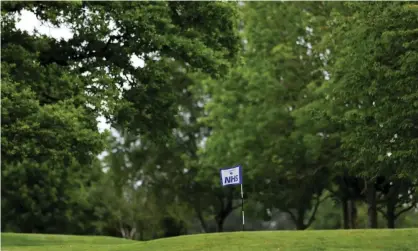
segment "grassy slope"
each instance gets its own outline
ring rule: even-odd
[[[116,238],[102,237],[57,236],[41,235],[15,234],[2,234],[2,251],[51,251],[55,250],[66,251],[157,251],[196,251],[200,250],[211,251],[259,251],[263,250],[276,251],[357,251],[407,251],[418,250],[418,229],[404,229],[402,230],[363,230],[345,231],[341,230],[333,231],[305,231],[243,232],[197,235],[162,239],[146,242],[136,242]]]

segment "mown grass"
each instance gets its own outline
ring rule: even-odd
[[[2,250],[7,251],[92,251],[197,251],[220,251],[224,250],[233,251],[329,251],[418,251],[418,229],[399,229],[397,230],[364,230],[304,231],[242,232],[193,235],[162,239],[145,242],[139,242],[107,237],[92,237],[48,235],[16,234],[2,233]]]

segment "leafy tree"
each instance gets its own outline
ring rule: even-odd
[[[2,186],[2,210],[12,212],[23,202],[36,208],[24,207],[19,214],[11,214],[4,223],[17,231],[42,231],[66,233],[73,233],[72,228],[53,228],[57,223],[44,219],[45,228],[39,228],[40,215],[51,215],[53,206],[41,206],[41,199],[34,195],[35,205],[28,195],[26,203],[18,192],[26,184],[28,190],[47,193],[71,201],[79,197],[70,192],[84,175],[89,176],[91,164],[104,147],[106,135],[98,133],[96,118],[102,114],[114,125],[120,125],[135,134],[148,135],[155,140],[165,138],[175,125],[179,99],[183,95],[173,78],[186,72],[202,71],[215,77],[225,73],[236,57],[239,47],[235,19],[236,12],[234,4],[218,2],[198,3],[170,2],[93,2],[80,1],[76,2],[2,2],[2,141],[3,179],[20,178],[10,183],[4,182]],[[74,34],[69,40],[57,40],[37,33],[31,34],[16,29],[16,15],[23,10],[33,12],[40,20],[58,27],[67,26]],[[75,219],[66,218],[66,212],[73,210],[69,203],[62,203],[63,210],[56,213],[70,224],[77,224]],[[139,67],[132,65],[131,60],[134,56],[142,58],[145,66]],[[25,226],[12,222],[24,214]],[[32,184],[25,179],[35,179],[38,183]],[[16,176],[16,172],[23,172],[29,175]],[[36,221],[36,227],[29,224]],[[127,82],[130,88],[124,88]]]
[[[299,120],[303,118],[293,113],[294,109],[304,105],[304,90],[308,84],[323,80],[319,58],[311,53],[311,44],[317,40],[317,35],[313,36],[310,26],[312,13],[306,8],[300,9],[298,4],[280,3],[246,3],[243,11],[246,42],[244,56],[244,66],[237,67],[221,85],[213,83],[208,86],[211,96],[211,103],[207,105],[209,115],[205,122],[212,128],[203,157],[208,163],[220,165],[239,163],[248,168],[246,174],[253,185],[246,188],[257,200],[261,200],[267,208],[278,208],[289,213],[298,229],[304,229],[310,225],[321,200],[322,191],[327,185],[327,170],[320,162],[319,156],[321,139],[316,136],[312,137],[306,136]]]
[[[412,209],[416,208],[417,204],[417,194],[416,189],[417,185],[408,178],[402,179],[393,179],[390,181],[382,181],[378,189],[381,193],[380,197],[383,201],[383,206],[381,207],[378,206],[378,211],[382,213],[387,222],[387,228],[395,228],[396,220],[403,214]]]
[[[234,4],[217,2],[199,3],[171,2],[91,2],[50,4],[46,3],[4,3],[3,12],[10,15],[25,9],[31,10],[43,21],[49,21],[58,26],[65,24],[73,31],[73,37],[67,41],[49,41],[46,48],[40,51],[40,64],[64,66],[67,70],[83,76],[85,91],[89,91],[97,98],[95,103],[90,97],[90,102],[110,119],[143,134],[154,131],[170,129],[175,123],[173,115],[177,113],[177,107],[172,105],[177,98],[171,76],[185,69],[192,71],[199,69],[215,76],[226,71],[230,60],[234,59],[238,51],[238,43],[234,17]],[[21,44],[22,35],[12,29],[2,36],[3,46],[11,44],[19,45],[26,49],[30,44]],[[134,67],[131,62],[132,56],[143,58],[145,67]],[[130,85],[130,90],[122,90],[122,102],[120,103],[118,90],[123,89],[125,82]],[[172,61],[176,62],[174,68]],[[167,125],[166,129],[161,127]]]
[[[85,167],[73,162],[67,166],[58,166],[56,162],[45,162],[41,164],[26,161],[18,164],[9,165],[3,165],[2,170],[2,209],[4,217],[1,231],[39,233],[100,234],[94,224],[99,220],[94,213],[94,205],[87,198],[87,192],[91,183],[98,179],[100,170],[95,169],[88,173]]]
[[[28,232],[69,233],[83,233],[88,230],[73,222],[79,216],[73,215],[89,209],[81,207],[75,199],[73,190],[78,191],[87,186],[90,179],[94,180],[95,171],[90,165],[101,148],[103,136],[98,133],[95,118],[90,113],[77,105],[73,98],[54,103],[44,105],[36,92],[26,83],[29,79],[18,82],[11,79],[10,72],[14,71],[15,66],[2,61],[2,212],[8,212],[8,217],[3,220],[3,229]],[[64,84],[77,80],[70,76],[62,77],[63,72],[53,67],[38,68],[39,77],[48,77]],[[23,56],[10,50],[10,46],[2,52],[2,57],[12,56],[16,57]],[[27,60],[20,66],[34,69],[31,60]],[[32,85],[38,84],[34,79]]]
[[[349,12],[336,18],[339,27],[333,31],[333,36],[339,46],[335,48],[335,55],[336,61],[331,72],[333,87],[335,91],[331,92],[332,98],[332,105],[345,108],[342,113],[338,113],[339,120],[344,127],[342,138],[342,146],[344,153],[341,163],[349,167],[352,173],[364,177],[366,181],[366,196],[369,206],[369,227],[377,227],[376,177],[383,176],[389,179],[407,177],[416,174],[413,167],[416,160],[417,144],[417,128],[413,122],[417,116],[416,96],[418,85],[413,68],[417,63],[415,43],[417,12],[412,3],[355,3],[347,5]]]

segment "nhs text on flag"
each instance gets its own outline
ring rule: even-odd
[[[239,166],[231,168],[223,169],[220,170],[221,178],[221,184],[224,186],[229,185],[242,184],[242,174],[241,167]]]

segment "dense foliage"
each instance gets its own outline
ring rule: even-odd
[[[79,2],[2,2],[1,94],[2,110],[2,231],[110,235],[143,240],[199,232],[208,232],[240,229],[239,190],[234,187],[220,187],[218,168],[240,164],[244,169],[247,229],[315,229],[417,226],[418,144],[418,4],[406,2],[343,3],[339,2],[247,2],[243,4],[219,2]],[[16,28],[21,11],[33,12],[38,19],[57,27],[69,27],[72,38],[59,40],[36,32],[31,33]],[[104,116],[114,131],[99,133],[97,122],[98,116]],[[141,58],[142,65],[136,65],[133,58]],[[104,149],[107,153],[103,159],[97,157]]]

